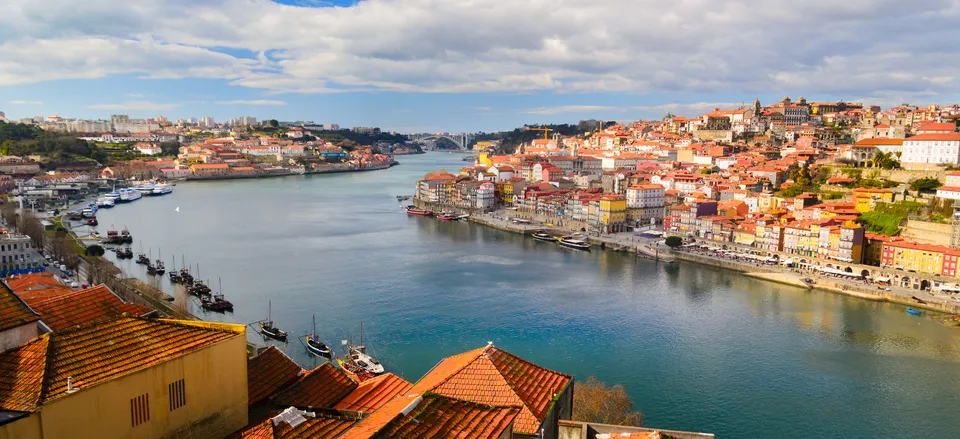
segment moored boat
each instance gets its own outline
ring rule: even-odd
[[[407,214],[411,215],[428,216],[432,216],[433,212],[431,211],[419,209],[414,206],[411,205],[406,207],[406,210]]]
[[[85,224],[89,226],[96,226],[99,224],[97,219],[95,216],[93,217],[88,218]]]
[[[119,190],[119,196],[118,201],[122,203],[127,203],[139,200],[142,196],[141,192],[136,189],[127,188]]]
[[[537,232],[530,235],[535,239],[541,241],[553,241],[557,238],[555,238],[551,235],[549,233],[543,232]]]
[[[590,245],[584,241],[576,239],[570,236],[565,236],[557,239],[557,242],[562,246],[568,248],[579,250],[583,250],[590,251]]]
[[[105,196],[97,199],[96,203],[99,208],[111,208],[115,206],[115,200],[114,198],[106,197]]]
[[[443,212],[436,215],[436,218],[441,221],[452,221],[456,219],[456,214]]]
[[[363,326],[361,320],[360,329],[360,345],[348,344],[347,362],[363,372],[374,375],[379,375],[385,372],[384,367],[373,357],[366,352],[366,347],[363,343]]]
[[[268,320],[260,321],[259,324],[261,331],[265,336],[281,341],[287,341],[287,333],[275,326],[271,318],[272,310],[272,303],[268,301]]]
[[[119,242],[122,243],[131,244],[133,241],[132,236],[126,227],[125,227],[120,231],[119,238]]]
[[[331,356],[331,349],[324,343],[319,340],[317,336],[315,318],[315,314],[313,317],[313,331],[311,335],[305,336],[305,344],[308,351],[315,355],[327,357]]]
[[[912,315],[918,316],[922,315],[921,311],[920,311],[916,309],[907,307],[906,312]]]
[[[148,194],[152,196],[160,196],[172,193],[173,190],[171,185],[167,184],[156,184]]]

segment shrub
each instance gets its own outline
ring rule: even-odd
[[[665,244],[671,248],[675,248],[681,246],[683,242],[682,240],[683,239],[678,236],[670,236],[665,239]]]

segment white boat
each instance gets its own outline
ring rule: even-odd
[[[120,193],[115,191],[111,192],[104,195],[103,198],[106,198],[111,199],[116,202],[120,197]]]
[[[361,320],[360,329],[360,345],[349,344],[348,349],[348,361],[354,366],[362,372],[374,375],[384,374],[385,368],[373,357],[366,353],[366,348],[363,342],[363,326]]]
[[[115,206],[115,199],[113,198],[108,197],[104,196],[97,199],[96,203],[98,207],[103,208],[111,208]]]
[[[172,193],[173,190],[171,185],[165,184],[156,184],[153,188],[149,195],[156,196],[166,195],[167,194]]]
[[[124,203],[135,201],[141,198],[142,194],[138,190],[134,189],[128,189],[121,189],[119,192],[119,202]]]
[[[580,250],[590,250],[590,245],[584,241],[573,238],[569,236],[565,236],[557,239],[557,240],[560,245],[564,247]]]
[[[155,186],[153,183],[144,183],[133,187],[137,190],[143,194],[148,194],[152,192]]]

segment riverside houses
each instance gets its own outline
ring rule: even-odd
[[[42,261],[33,257],[36,253],[30,250],[32,246],[31,239],[27,236],[7,233],[0,235],[0,275],[5,275],[13,273],[25,273],[39,270],[43,268]]]
[[[191,170],[196,177],[215,177],[228,175],[229,169],[227,164],[195,164],[190,166]]]

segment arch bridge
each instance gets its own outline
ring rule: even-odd
[[[471,134],[465,133],[437,133],[435,134],[425,133],[410,135],[411,140],[419,142],[441,139],[441,138],[446,139],[456,144],[459,149],[464,150],[468,149],[472,138]]]

